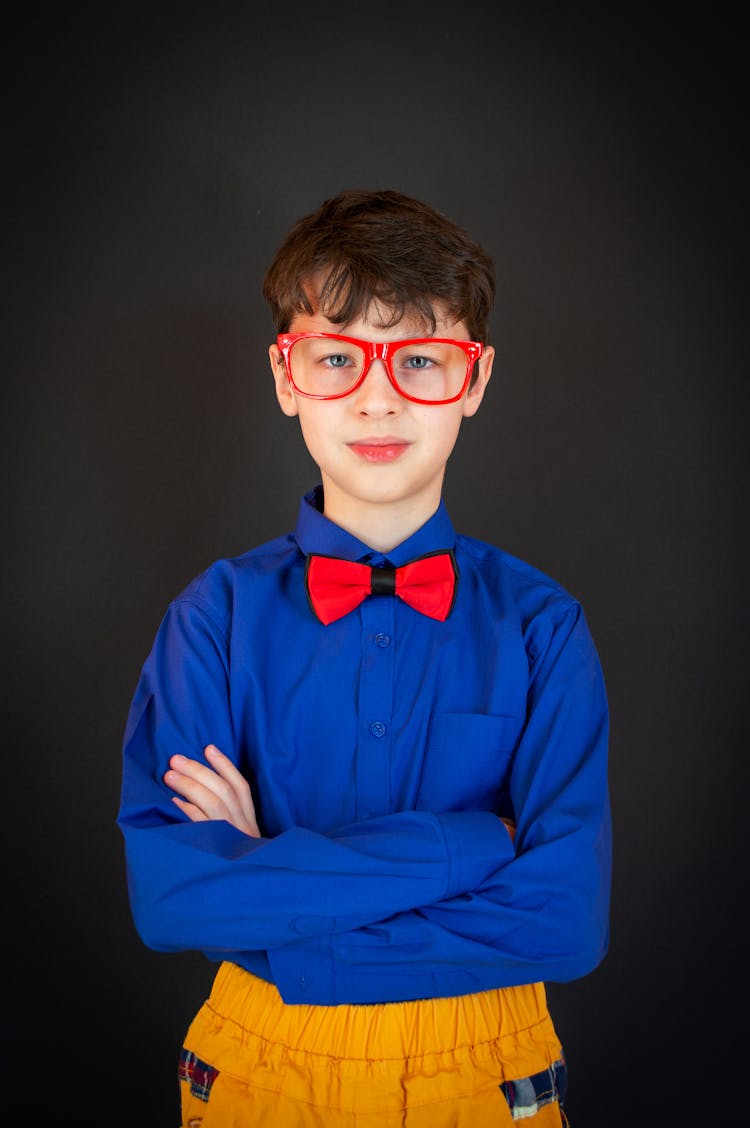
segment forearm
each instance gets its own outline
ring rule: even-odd
[[[488,812],[436,816],[423,812],[403,812],[349,827],[329,837],[295,827],[272,839],[252,839],[224,822],[183,823],[146,827],[124,825],[132,910],[138,930],[146,943],[160,950],[191,949],[225,951],[277,948],[305,936],[345,932],[379,922],[397,913],[439,902],[477,887],[514,855],[510,838],[501,821]]]
[[[587,974],[602,960],[608,945],[609,865],[609,813],[605,808],[600,826],[593,836],[585,832],[511,860],[473,891],[394,915],[374,925],[299,940],[268,953],[276,984],[286,1002],[367,1003],[473,992],[543,980],[565,981]]]

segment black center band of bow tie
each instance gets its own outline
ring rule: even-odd
[[[375,594],[394,595],[396,591],[396,572],[394,567],[383,567],[377,568],[373,567],[371,573],[371,593]]]

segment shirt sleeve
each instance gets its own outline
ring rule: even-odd
[[[312,938],[268,954],[282,996],[289,1002],[310,1001],[310,994],[357,1003],[375,1002],[386,978],[393,999],[451,995],[539,981],[567,981],[587,974],[600,963],[607,950],[611,865],[611,825],[607,778],[608,708],[599,660],[580,606],[572,603],[560,621],[537,628],[530,640],[532,655],[527,720],[513,763],[509,789],[517,821],[514,853],[499,853],[494,871],[469,890],[405,912],[396,911],[386,920],[326,939]],[[479,812],[445,828],[454,858],[473,854]]]

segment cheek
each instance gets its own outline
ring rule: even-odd
[[[446,407],[430,408],[424,408],[425,412],[433,411],[440,412],[439,416],[425,415],[420,422],[423,434],[428,437],[428,441],[434,450],[441,452],[450,451],[455,444],[460,428],[463,416],[461,410],[456,410],[456,405],[447,405]]]
[[[320,405],[306,401],[302,403],[298,401],[298,416],[303,437],[309,451],[325,450],[327,443],[331,442],[336,428],[335,410],[322,412],[320,407],[331,408],[331,404]]]

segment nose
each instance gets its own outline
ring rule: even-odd
[[[356,409],[362,414],[372,416],[384,415],[396,413],[400,410],[403,404],[403,398],[390,381],[384,362],[379,359],[373,359],[363,382],[354,394],[356,402]]]

